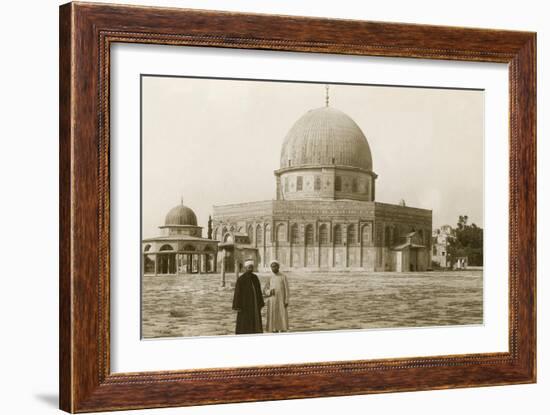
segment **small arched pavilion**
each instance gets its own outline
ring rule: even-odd
[[[142,266],[144,275],[170,275],[212,273],[217,271],[216,259],[218,248],[218,241],[202,237],[202,227],[197,225],[197,219],[194,211],[182,203],[169,211],[165,218],[165,225],[159,226],[162,235],[152,238],[147,238],[142,241],[142,251],[143,259]]]

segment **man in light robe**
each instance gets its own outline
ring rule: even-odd
[[[261,314],[261,310],[264,306],[264,302],[262,294],[261,287],[258,277],[252,272],[254,268],[254,263],[251,259],[244,262],[245,272],[237,279],[232,306],[233,310],[237,311],[236,328],[236,334],[244,334],[263,333]]]
[[[272,274],[264,289],[264,295],[268,298],[267,305],[267,311],[266,332],[285,332],[289,330],[288,321],[289,287],[286,275],[280,272],[280,265],[278,261],[274,260],[270,264]]]

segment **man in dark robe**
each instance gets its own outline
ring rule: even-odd
[[[254,262],[248,259],[245,263],[245,272],[238,278],[236,282],[232,309],[237,311],[236,330],[236,334],[244,334],[261,333],[263,332],[261,316],[261,308],[265,306],[262,294],[261,287],[258,277],[253,272]]]

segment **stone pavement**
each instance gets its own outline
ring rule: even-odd
[[[354,329],[410,327],[483,324],[483,286],[482,271],[478,270],[414,273],[377,273],[355,272],[327,273],[287,273],[290,289],[289,322],[291,331],[347,330]],[[229,276],[226,289],[220,288],[220,276],[212,274],[143,278],[142,321],[143,338],[228,335],[234,334],[236,314],[231,310],[234,277]],[[259,274],[262,285],[267,281],[268,274]],[[265,307],[262,318],[265,323]]]

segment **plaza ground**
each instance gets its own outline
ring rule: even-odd
[[[456,271],[412,273],[378,273],[350,272],[332,273],[292,272],[287,273],[290,289],[289,322],[291,331],[339,330],[483,324],[483,282],[481,270]],[[236,314],[231,309],[235,276],[227,276],[226,288],[220,287],[220,274],[192,274],[183,276],[170,276],[144,277],[142,281],[142,338],[226,335],[234,334]],[[259,274],[262,288],[269,274]],[[265,323],[265,307],[262,314]]]

